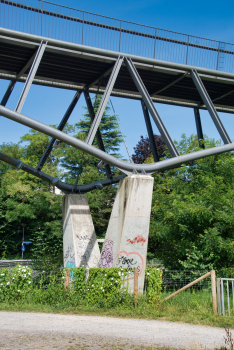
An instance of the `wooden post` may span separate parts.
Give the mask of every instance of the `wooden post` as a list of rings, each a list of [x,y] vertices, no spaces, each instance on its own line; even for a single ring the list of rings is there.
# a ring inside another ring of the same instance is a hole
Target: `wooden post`
[[[214,315],[217,315],[217,303],[216,286],[216,277],[215,270],[212,270],[211,273],[211,283],[212,293],[212,297],[213,309]]]
[[[190,283],[177,291],[172,294],[163,300],[164,301],[165,301],[175,296],[181,292],[187,289],[197,283],[211,275],[211,272],[209,272],[199,278]]]
[[[69,280],[70,268],[68,268],[66,269],[65,284],[65,290],[68,290],[69,284]]]
[[[137,301],[138,297],[138,270],[136,267],[134,270],[134,293],[135,301]]]
[[[220,282],[220,278],[218,278],[216,279],[217,285],[217,302],[218,310],[218,314],[221,315],[221,295]]]

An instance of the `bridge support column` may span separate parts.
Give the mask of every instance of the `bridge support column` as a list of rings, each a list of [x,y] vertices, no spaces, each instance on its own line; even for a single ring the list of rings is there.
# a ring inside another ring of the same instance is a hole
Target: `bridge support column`
[[[78,267],[83,266],[91,268],[92,267],[98,267],[98,263],[100,258],[100,253],[92,219],[88,203],[86,196],[78,194],[70,194],[63,197],[63,251],[64,267]]]
[[[119,188],[117,193],[102,250],[100,262],[100,267],[114,267],[127,268],[133,271],[129,275],[129,289],[132,293],[134,289],[134,269],[138,268],[138,283],[139,293],[143,293],[146,260],[148,241],[151,207],[154,177],[143,175],[131,175],[121,180],[119,184]]]

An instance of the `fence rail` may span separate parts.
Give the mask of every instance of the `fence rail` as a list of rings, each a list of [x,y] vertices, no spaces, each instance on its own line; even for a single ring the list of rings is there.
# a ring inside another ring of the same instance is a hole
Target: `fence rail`
[[[223,42],[170,31],[162,29],[95,14],[64,6],[43,0],[19,0],[15,1],[7,0],[0,0],[0,22],[2,27],[28,33],[90,46],[132,54],[151,58],[196,66],[230,72],[234,72],[234,45]]]

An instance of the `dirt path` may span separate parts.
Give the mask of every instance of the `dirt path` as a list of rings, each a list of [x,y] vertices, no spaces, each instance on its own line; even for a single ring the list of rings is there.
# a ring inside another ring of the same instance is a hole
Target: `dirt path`
[[[0,349],[9,349],[13,350],[24,349],[63,349],[67,350],[88,349],[151,349],[158,346],[163,347],[163,346],[183,349],[197,349],[201,347],[208,349],[219,348],[224,345],[224,337],[225,333],[223,329],[154,320],[122,319],[118,318],[91,316],[61,315],[54,314],[34,313],[0,312]]]

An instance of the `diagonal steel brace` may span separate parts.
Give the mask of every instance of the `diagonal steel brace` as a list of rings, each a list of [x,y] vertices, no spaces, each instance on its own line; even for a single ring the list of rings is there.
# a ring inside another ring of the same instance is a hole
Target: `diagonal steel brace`
[[[19,99],[15,109],[16,112],[20,113],[24,104],[26,98],[32,83],[35,76],[40,63],[42,57],[46,47],[47,43],[42,41],[38,49],[34,59],[30,70],[26,81],[25,83]]]
[[[151,115],[158,129],[168,148],[172,156],[175,157],[179,156],[178,150],[177,150],[175,145],[170,136],[157,111],[153,102],[140,76],[133,63],[131,59],[124,57],[124,61],[131,76],[138,90],[141,95],[143,100]]]
[[[86,90],[84,90],[84,95],[88,109],[91,120],[93,122],[95,118],[95,114],[91,99],[88,91]],[[105,152],[105,147],[102,138],[101,133],[99,128],[98,128],[96,133],[96,137],[99,149],[100,149]],[[109,164],[106,164],[105,166],[106,174],[108,178],[112,178],[113,177],[112,174],[111,169]]]
[[[191,70],[190,74],[195,85],[208,111],[225,145],[231,143],[231,140],[219,117],[211,99],[201,79],[196,70]]]
[[[17,81],[27,70],[31,65],[32,64],[36,54],[36,51],[27,63],[23,68],[17,75],[16,78],[11,80],[0,104],[5,107],[11,94],[14,88]]]
[[[117,77],[123,61],[123,60],[124,59],[119,56],[115,64],[111,74],[106,88],[101,101],[93,122],[89,131],[86,141],[86,143],[90,145],[92,144],[96,134],[102,117],[105,110],[106,106],[107,103],[111,93]]]
[[[77,91],[74,97],[62,119],[58,127],[58,130],[62,131],[77,103],[82,93],[82,90],[78,91]],[[39,162],[36,168],[37,171],[41,171],[41,170],[49,156],[50,152],[51,152],[53,147],[56,140],[56,138],[52,138],[46,149]]]

